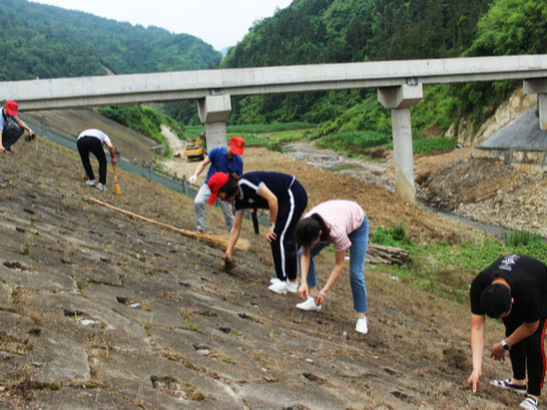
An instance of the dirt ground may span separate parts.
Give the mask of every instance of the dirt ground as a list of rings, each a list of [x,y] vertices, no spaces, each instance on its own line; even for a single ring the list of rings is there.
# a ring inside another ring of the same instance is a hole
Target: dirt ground
[[[544,172],[522,172],[512,167],[490,159],[472,157],[473,148],[466,148],[439,155],[433,155],[416,158],[416,183],[418,188],[417,199],[438,209],[451,212],[461,217],[495,226],[503,227],[507,231],[514,229],[529,231],[547,238],[547,178]]]
[[[416,195],[417,201],[441,211],[507,231],[514,229],[525,230],[547,237],[547,178],[544,172],[524,172],[490,159],[473,158],[473,147],[435,153],[415,155],[414,160]],[[317,161],[317,155],[337,156],[331,150],[317,149],[312,143],[298,143],[298,155],[277,153],[261,148],[248,148],[244,155],[244,171],[265,170],[284,172],[296,176],[308,191],[311,206],[326,200],[336,198],[352,199],[361,204],[369,216],[373,230],[378,226],[391,226],[402,220],[413,238],[419,242],[435,239],[446,239],[450,244],[462,239],[477,237],[477,232],[468,226],[399,201],[394,191],[393,172],[393,160],[391,155],[378,162],[367,162],[356,159],[343,158],[336,165],[326,164]],[[183,159],[171,162],[165,166],[180,175],[191,175],[198,164]],[[202,183],[204,172],[196,183]],[[305,161],[315,164],[315,166],[308,165]]]
[[[237,266],[231,274],[219,271],[219,261],[224,249],[213,248],[189,237],[89,202],[90,196],[145,217],[189,231],[195,229],[193,200],[122,171],[119,176],[123,193],[120,197],[85,186],[81,179],[82,170],[77,154],[45,140],[17,143],[14,155],[0,157],[0,232],[3,238],[0,255],[0,408],[123,408],[314,409],[515,408],[522,397],[489,386],[489,379],[509,377],[509,364],[491,361],[485,353],[482,384],[476,395],[465,384],[471,369],[469,341],[469,308],[421,291],[393,277],[385,265],[366,265],[370,332],[365,336],[357,334],[346,266],[321,313],[295,310],[296,294],[278,295],[266,290],[274,271],[269,248],[263,237],[254,237],[251,224],[246,222],[241,235],[252,243],[249,251],[236,253]],[[311,206],[330,198],[349,198],[363,204],[373,228],[402,220],[416,242],[442,238],[452,242],[482,234],[468,226],[433,215],[400,200],[386,188],[368,184],[349,175],[331,173],[279,153],[254,148],[244,151],[245,170],[273,170],[295,174],[308,191]],[[225,234],[221,211],[210,207],[207,220],[213,233]],[[319,280],[325,280],[334,260],[326,251],[317,261]],[[489,320],[486,347],[504,337],[501,325]],[[198,164],[176,159],[175,166],[188,176]],[[417,158],[416,173],[426,172],[430,158]],[[463,150],[438,156],[437,163],[448,162]]]
[[[331,199],[349,199],[360,203],[365,210],[370,221],[372,233],[377,226],[391,226],[402,220],[412,237],[420,243],[432,239],[445,239],[451,243],[455,243],[459,240],[465,238],[470,239],[482,235],[477,231],[463,224],[452,221],[427,212],[418,207],[399,200],[395,193],[382,186],[364,183],[350,174],[331,172],[280,153],[261,148],[247,148],[244,153],[244,173],[257,170],[282,172],[296,176],[306,189],[309,197],[308,207],[310,208],[321,202]],[[189,162],[185,159],[179,159],[164,164],[165,168],[180,175],[191,176],[200,162]],[[384,165],[387,174],[392,174],[392,166],[389,162]],[[200,186],[207,172],[203,172],[195,183]],[[369,172],[369,179],[374,180],[374,172]],[[379,164],[372,164],[375,172],[379,168]],[[383,173],[381,182],[386,183]],[[365,168],[361,173],[367,173]],[[361,166],[368,166],[362,162]]]

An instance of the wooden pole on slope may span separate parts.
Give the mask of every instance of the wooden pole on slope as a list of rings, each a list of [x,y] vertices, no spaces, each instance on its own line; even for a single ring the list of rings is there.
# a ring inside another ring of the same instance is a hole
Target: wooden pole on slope
[[[226,250],[229,239],[221,236],[202,234],[182,229],[150,219],[126,210],[114,206],[91,197],[87,200],[124,214],[144,221],[168,229],[172,230],[186,236],[222,250]],[[236,250],[246,252],[249,247],[248,241],[240,239],[235,247]]]

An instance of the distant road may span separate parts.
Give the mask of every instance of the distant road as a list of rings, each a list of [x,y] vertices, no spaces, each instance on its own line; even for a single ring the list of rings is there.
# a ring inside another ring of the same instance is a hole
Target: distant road
[[[172,132],[169,128],[162,124],[161,126],[161,130],[162,134],[166,137],[168,144],[173,152],[176,153],[182,151],[186,148],[186,142],[180,140],[176,134]]]

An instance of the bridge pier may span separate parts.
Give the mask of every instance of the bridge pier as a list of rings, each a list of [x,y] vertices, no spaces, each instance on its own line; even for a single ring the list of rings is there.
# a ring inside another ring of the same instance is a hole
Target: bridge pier
[[[412,136],[410,107],[416,105],[423,97],[423,89],[421,84],[411,86],[405,85],[394,87],[378,88],[378,100],[385,107],[391,109],[392,121],[392,129],[395,165],[395,187],[397,195],[404,200],[415,204],[415,192],[413,162],[413,155]]]
[[[222,95],[208,96],[202,99],[198,100],[198,113],[200,120],[205,126],[208,150],[218,146],[227,146],[227,141],[226,124],[231,114],[231,100],[230,95],[224,94]]]
[[[524,80],[524,94],[538,94],[538,109],[540,129],[543,131],[547,131],[547,79],[539,79],[535,80]]]

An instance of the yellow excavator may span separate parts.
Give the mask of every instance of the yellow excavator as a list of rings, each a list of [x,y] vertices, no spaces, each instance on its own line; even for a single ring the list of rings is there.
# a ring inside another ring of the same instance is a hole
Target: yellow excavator
[[[206,154],[207,154],[206,133],[204,132],[198,136],[196,140],[188,143],[184,152],[184,156],[190,161],[199,160],[203,160]]]

